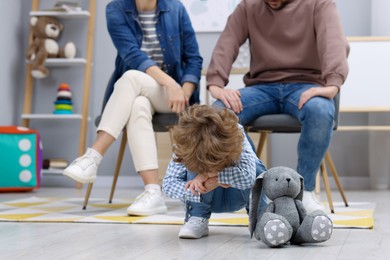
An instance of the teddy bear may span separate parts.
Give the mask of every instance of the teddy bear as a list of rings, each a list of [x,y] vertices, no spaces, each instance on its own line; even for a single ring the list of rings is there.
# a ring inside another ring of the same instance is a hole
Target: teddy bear
[[[303,191],[303,177],[295,171],[287,167],[280,166],[269,169],[258,176],[252,189],[251,194],[249,214],[249,227],[251,238],[255,235],[256,239],[260,240],[270,247],[279,247],[289,243],[292,244],[315,243],[324,242],[330,238],[333,230],[333,224],[330,218],[324,212],[319,210],[308,214],[302,203]],[[264,212],[259,214],[259,207],[262,208],[260,197],[263,192],[270,201]]]
[[[45,66],[46,58],[74,58],[76,54],[76,48],[74,42],[69,42],[65,44],[64,48],[61,49],[57,41],[64,28],[63,24],[53,17],[47,16],[33,16],[30,20],[30,24],[32,35],[32,41],[27,52],[27,59],[32,63],[31,68],[31,73],[34,78],[44,78],[48,76],[49,70]]]

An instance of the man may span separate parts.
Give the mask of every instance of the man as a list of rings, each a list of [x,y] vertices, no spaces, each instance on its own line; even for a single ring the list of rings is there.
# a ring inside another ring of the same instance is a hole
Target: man
[[[303,203],[309,212],[319,209],[323,209],[314,196],[315,178],[322,160],[331,142],[334,113],[335,109],[333,99],[338,93],[348,74],[347,56],[349,51],[349,46],[341,27],[335,4],[332,0],[243,0],[238,5],[227,21],[226,27],[221,34],[213,53],[206,77],[208,89],[213,97],[217,99],[215,105],[229,108],[236,112],[243,126],[262,115],[269,114],[287,113],[298,119],[302,125],[302,130],[298,144],[298,159],[297,170],[304,178],[305,189]],[[248,40],[251,58],[249,71],[244,77],[245,88],[239,90],[223,89],[227,83],[232,65],[238,55],[240,46]]]

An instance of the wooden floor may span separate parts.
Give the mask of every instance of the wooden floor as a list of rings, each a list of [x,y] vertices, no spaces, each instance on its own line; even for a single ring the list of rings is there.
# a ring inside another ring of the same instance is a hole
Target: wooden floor
[[[184,240],[177,237],[180,225],[100,224],[20,223],[0,222],[0,259],[94,259],[184,259],[188,260],[197,259],[273,259],[277,260],[294,259],[336,259],[340,260],[351,259],[377,260],[390,258],[390,190],[384,191],[345,191],[349,202],[375,202],[375,228],[371,230],[347,229],[335,229],[330,241],[320,244],[297,246],[286,246],[282,248],[274,249],[269,248],[259,241],[249,238],[247,227],[210,227],[210,236],[197,240]],[[0,194],[0,202],[29,196],[83,197],[85,191],[71,188],[42,188],[34,193],[12,193]],[[116,198],[134,198],[141,190],[117,190]],[[109,189],[96,188],[92,192],[92,197],[108,197]],[[341,201],[338,193],[333,191],[334,201]],[[323,193],[320,198],[325,198]]]

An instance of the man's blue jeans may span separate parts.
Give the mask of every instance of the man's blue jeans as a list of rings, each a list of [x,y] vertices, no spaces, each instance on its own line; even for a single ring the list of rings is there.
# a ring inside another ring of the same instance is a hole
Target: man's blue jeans
[[[334,116],[335,110],[334,101],[323,97],[313,97],[305,104],[301,110],[298,109],[298,104],[302,93],[307,90],[318,85],[304,83],[266,83],[247,87],[240,89],[241,99],[243,106],[243,111],[238,114],[240,122],[244,126],[260,116],[270,114],[289,114],[301,121],[302,127],[297,149],[298,157],[297,172],[304,177],[304,189],[311,192],[315,187],[315,178],[320,166],[322,160],[329,146],[332,137]],[[224,108],[224,104],[218,100],[213,104]]]
[[[227,188],[217,187],[217,188],[207,193],[202,195],[202,202],[196,202],[186,201],[186,214],[185,221],[187,221],[189,217],[194,216],[209,219],[212,212],[216,213],[229,212],[233,212],[241,209],[246,208],[248,214],[249,208],[249,201],[251,190],[251,188],[246,189],[242,190],[235,188]],[[258,176],[265,171],[265,167],[260,160],[256,160],[256,176]],[[259,209],[260,212],[265,211],[264,210],[267,205],[265,196],[261,196],[261,204],[262,208]],[[187,180],[191,180],[196,177],[196,174],[189,172],[187,174]]]

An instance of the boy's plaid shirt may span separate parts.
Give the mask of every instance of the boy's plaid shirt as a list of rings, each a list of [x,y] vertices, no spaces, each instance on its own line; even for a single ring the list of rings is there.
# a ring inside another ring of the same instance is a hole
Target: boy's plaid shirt
[[[244,135],[243,148],[240,159],[234,166],[228,167],[218,173],[218,182],[222,184],[227,184],[234,188],[241,189],[247,189],[252,187],[256,178],[256,161],[258,159],[245,135],[243,127],[239,125]],[[193,195],[189,189],[187,190],[184,189],[186,182],[187,169],[183,164],[175,162],[171,159],[167,169],[166,174],[163,180],[163,191],[169,197],[182,200],[184,202],[186,201],[201,202],[201,195]]]

